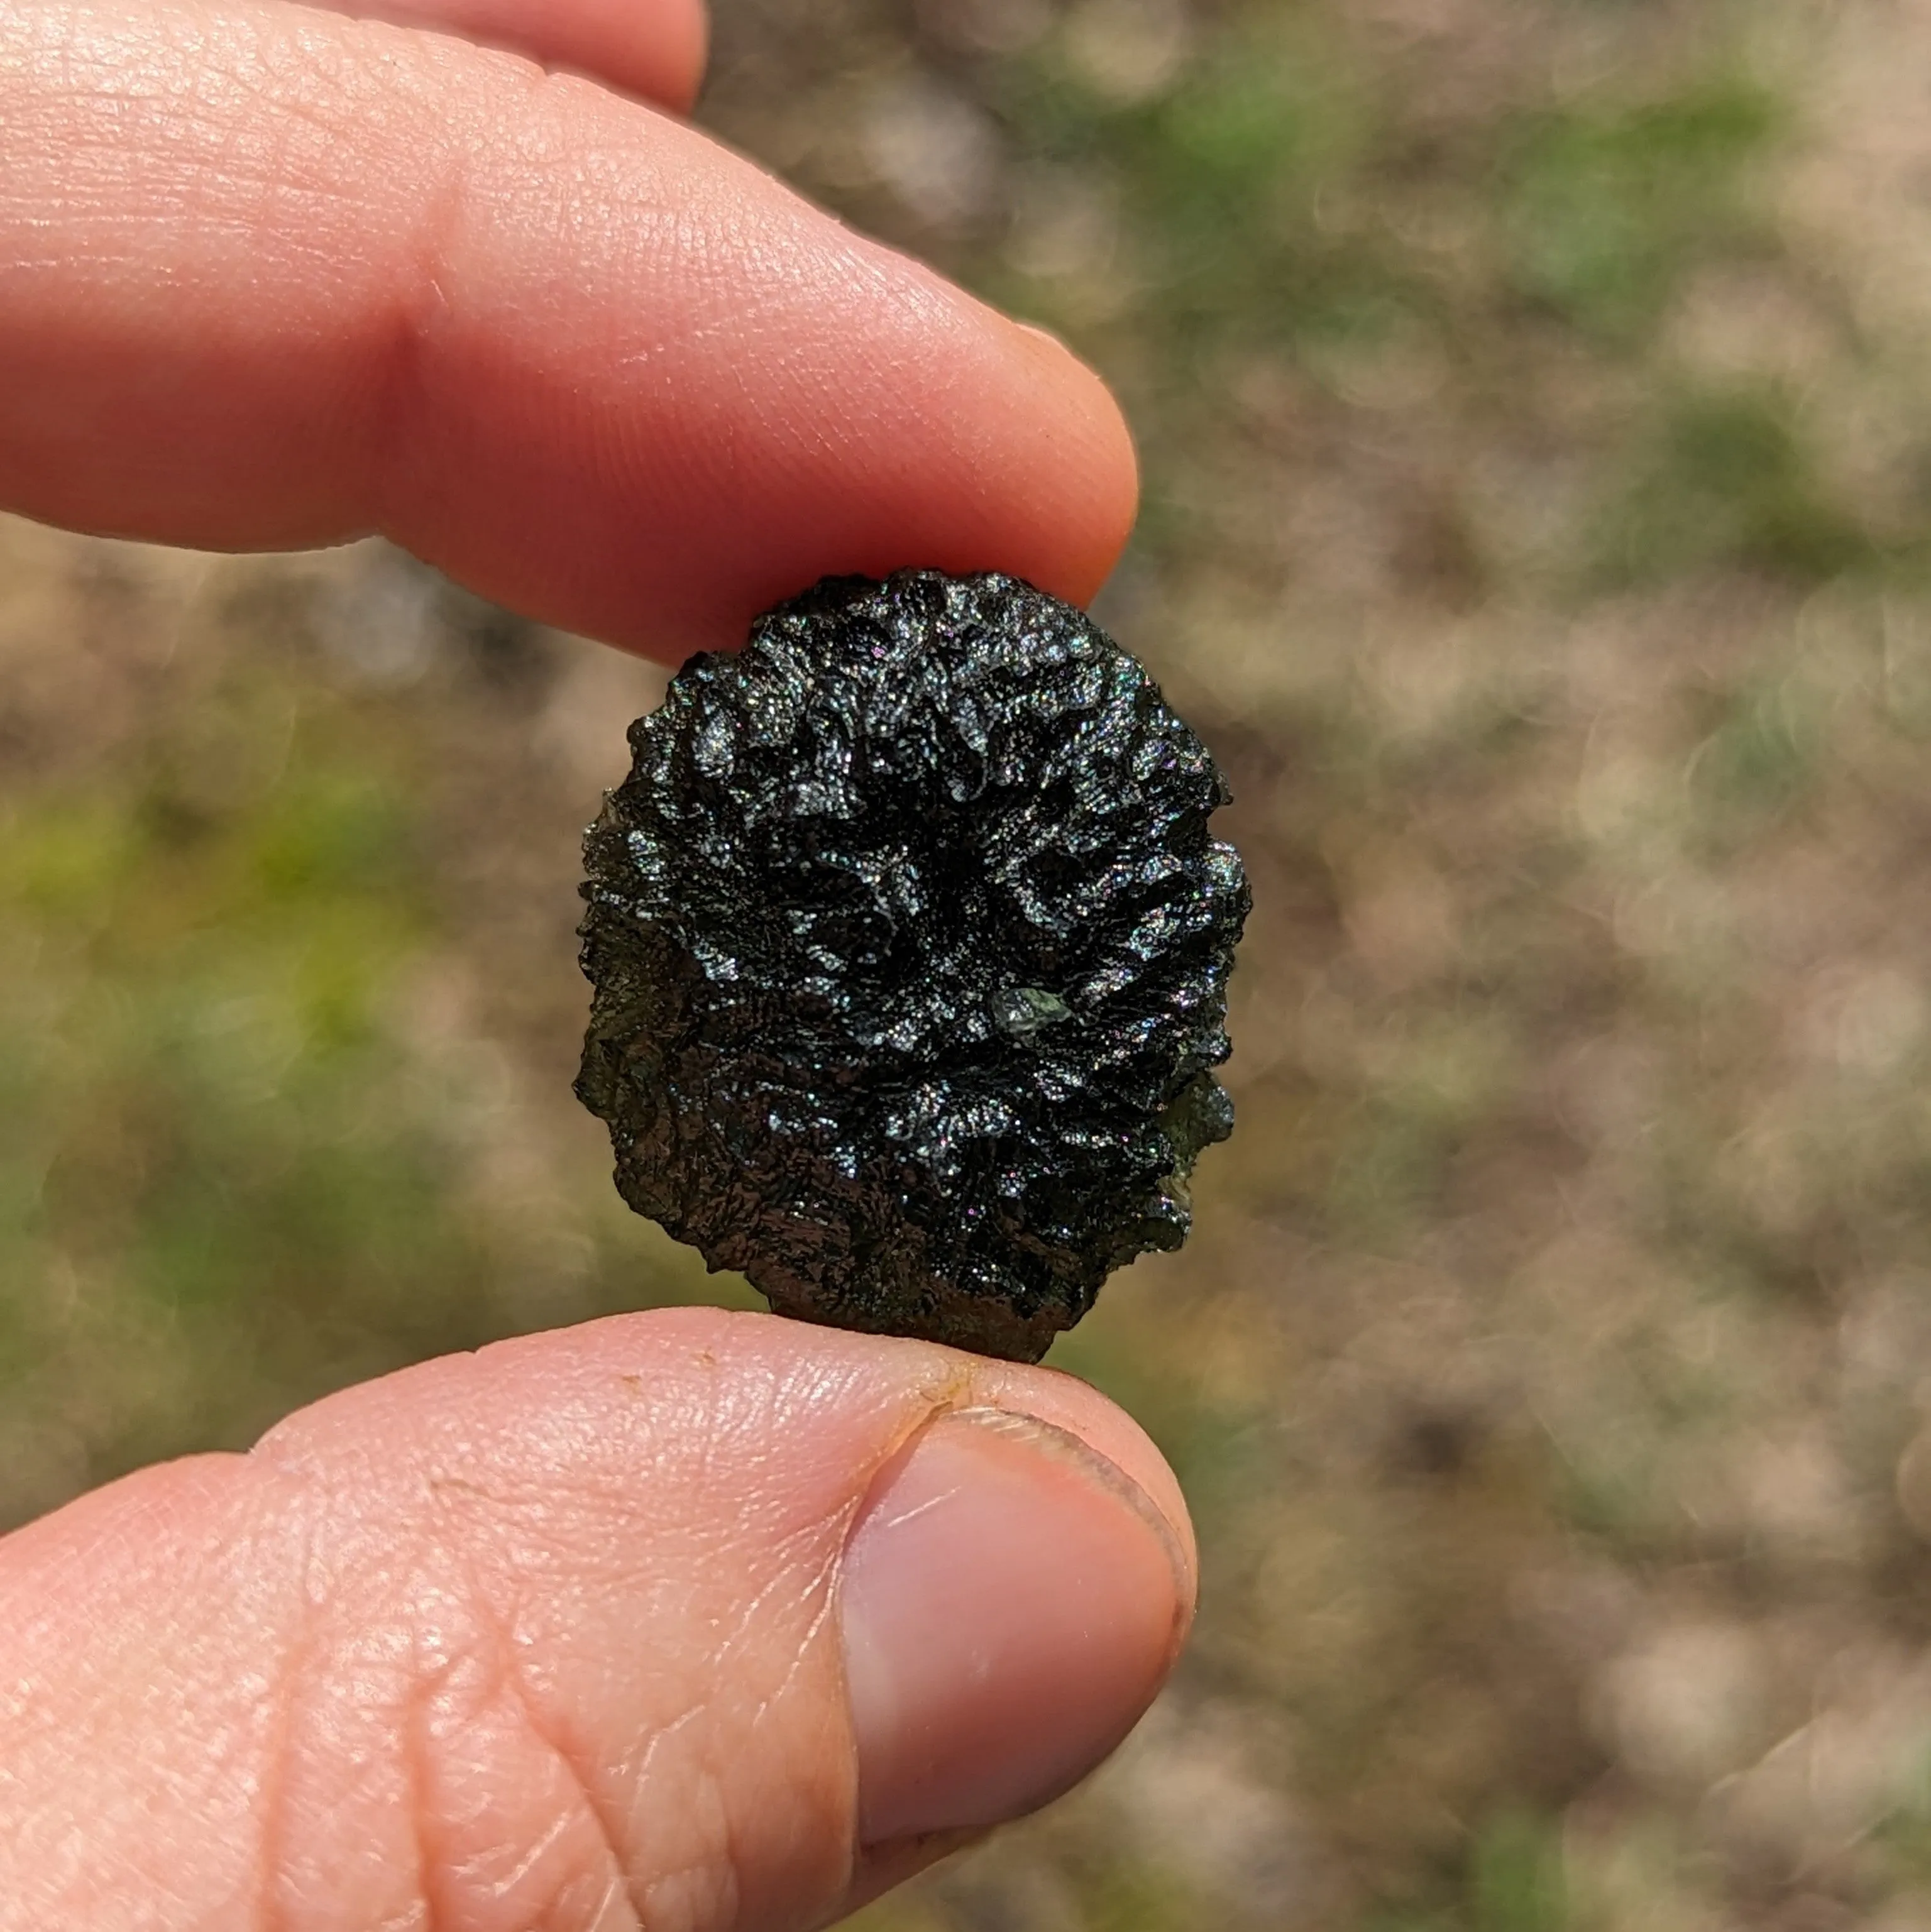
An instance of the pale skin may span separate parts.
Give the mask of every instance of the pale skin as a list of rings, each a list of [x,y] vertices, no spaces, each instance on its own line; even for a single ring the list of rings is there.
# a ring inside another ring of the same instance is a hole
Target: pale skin
[[[248,1456],[206,1456],[141,1472],[0,1541],[0,1928],[316,1932],[697,1932],[814,1927],[1081,1777],[1125,1734],[1171,1667],[1194,1603],[1194,1547],[1177,1485],[1144,1434],[1091,1388],[1063,1375],[759,1317],[680,1311],[620,1318],[424,1365],[293,1416]],[[682,124],[704,52],[697,0],[411,0],[334,13],[278,4],[11,4],[0,10],[0,506],[68,526],[215,548],[305,546],[380,530],[494,598],[549,622],[668,657],[735,642],[750,614],[829,570],[1006,568],[1076,601],[1092,595],[1124,542],[1136,494],[1131,445],[1104,388],[1064,350],[836,224]]]

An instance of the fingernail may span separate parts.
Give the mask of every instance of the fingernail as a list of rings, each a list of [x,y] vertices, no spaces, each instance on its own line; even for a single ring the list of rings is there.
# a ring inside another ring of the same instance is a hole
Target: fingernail
[[[848,1543],[842,1581],[842,1627],[851,1708],[858,1754],[860,1840],[866,1844],[993,1825],[1032,1810],[1074,1784],[1124,1738],[1165,1678],[1191,1607],[1191,1588],[1173,1532],[1146,1495],[1113,1464],[1070,1433],[1028,1416],[975,1408],[941,1416],[884,1473]]]

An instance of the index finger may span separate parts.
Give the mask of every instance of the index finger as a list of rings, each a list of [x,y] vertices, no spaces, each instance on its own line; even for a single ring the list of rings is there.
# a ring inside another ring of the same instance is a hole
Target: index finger
[[[381,530],[493,598],[545,620],[668,657],[738,640],[751,614],[825,573],[917,565],[1006,570],[1079,602],[1104,580],[1131,522],[1135,473],[1125,425],[1098,379],[1047,338],[1014,326],[917,264],[861,238],[683,125],[593,86],[452,40],[281,5],[111,4],[0,11],[0,503],[68,526],[221,549],[298,547]]]

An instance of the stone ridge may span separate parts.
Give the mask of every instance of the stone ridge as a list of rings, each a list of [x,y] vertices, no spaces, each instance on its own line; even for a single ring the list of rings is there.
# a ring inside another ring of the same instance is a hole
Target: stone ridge
[[[1136,662],[1079,612],[1014,579],[908,570],[884,580],[830,578],[758,620],[743,651],[689,660],[658,710],[631,727],[633,770],[587,835],[582,964],[596,991],[577,1092],[610,1126],[623,1198],[721,1268],[740,1269],[784,1313],[1032,1360],[1086,1312],[1110,1270],[1145,1250],[1178,1248],[1191,1224],[1186,1180],[1200,1148],[1230,1130],[1232,1106],[1209,1070],[1226,1058],[1225,986],[1250,897],[1238,856],[1207,825],[1229,794],[1212,759]]]

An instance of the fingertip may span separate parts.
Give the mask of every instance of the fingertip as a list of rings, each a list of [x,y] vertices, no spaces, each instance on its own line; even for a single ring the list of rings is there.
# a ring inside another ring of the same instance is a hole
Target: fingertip
[[[1095,1386],[1070,1372],[1046,1365],[1032,1366],[969,1359],[975,1364],[974,1387],[978,1400],[993,1406],[1034,1416],[1068,1432],[1123,1474],[1163,1519],[1180,1562],[1186,1612],[1191,1620],[1197,1582],[1197,1546],[1188,1507],[1177,1477],[1163,1453],[1137,1420]]]
[[[622,64],[614,70],[588,70],[677,114],[688,113],[696,100],[705,76],[709,56],[710,22],[705,0],[605,0],[610,8],[611,44],[621,50]]]
[[[828,574],[917,567],[1008,572],[1077,604],[1089,601],[1116,562],[1132,524],[1137,479],[1126,423],[1095,374],[1041,332],[1017,327],[907,257],[863,240],[687,126],[581,81],[536,81],[526,64],[459,45],[460,35],[683,106],[697,87],[706,31],[700,0],[346,0],[345,7],[449,30],[403,34],[290,5],[220,12],[130,0],[35,27],[5,72],[0,110],[40,128],[0,214],[0,249],[27,265],[0,293],[0,358],[19,377],[0,391],[0,496],[41,519],[207,548],[293,548],[379,530],[484,595],[537,620],[665,658],[740,645],[755,615]],[[72,242],[50,254],[32,241],[52,221]],[[225,164],[235,153],[274,157],[262,171]]]
[[[1162,1514],[1123,1471],[1064,1429],[1005,1408],[955,1410],[933,1422],[875,1484],[846,1550],[840,1593],[847,1683],[857,1763],[860,1843],[867,1847],[992,1826],[1038,1808],[1083,1778],[1122,1740],[1157,1693],[1177,1654],[1191,1604],[1191,1573]]]
[[[689,111],[703,82],[708,53],[709,23],[704,0],[555,0],[541,6],[525,0],[336,0],[329,10],[350,16],[452,33],[482,46],[524,56],[546,67],[576,72],[681,115]]]
[[[1131,429],[1116,398],[1101,376],[1057,337],[1034,325],[1003,318],[1014,362],[1041,404],[1041,420],[1059,446],[1053,454],[1068,478],[1065,525],[1059,536],[1062,556],[1055,580],[1039,586],[1082,607],[1091,602],[1119,560],[1136,520],[1139,494],[1138,461]]]

